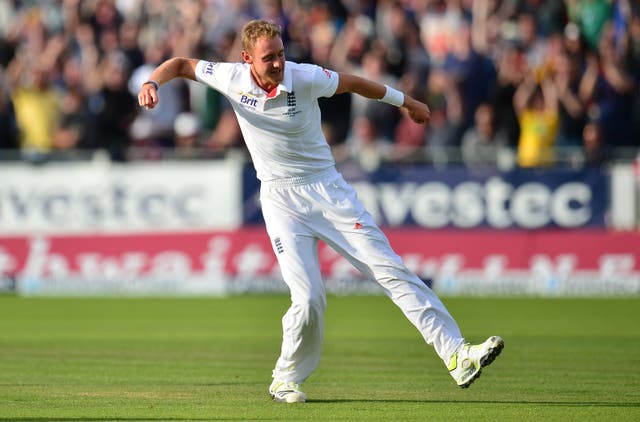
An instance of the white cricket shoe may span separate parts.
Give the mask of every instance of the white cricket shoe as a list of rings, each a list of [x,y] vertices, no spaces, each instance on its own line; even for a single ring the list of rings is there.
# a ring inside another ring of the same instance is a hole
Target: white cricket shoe
[[[492,336],[482,343],[477,345],[472,345],[468,343],[461,346],[451,357],[447,368],[458,385],[463,388],[469,387],[481,374],[482,368],[492,363],[501,352],[504,346],[504,342],[502,338],[498,336]]]
[[[301,403],[306,401],[306,397],[305,393],[301,391],[298,383],[274,380],[269,387],[269,393],[274,401],[285,403]]]

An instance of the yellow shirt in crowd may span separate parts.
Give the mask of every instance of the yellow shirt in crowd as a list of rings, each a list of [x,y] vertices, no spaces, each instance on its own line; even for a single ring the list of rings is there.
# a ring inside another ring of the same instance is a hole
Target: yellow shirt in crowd
[[[53,133],[56,127],[59,113],[58,101],[55,93],[52,89],[44,90],[40,90],[28,88],[16,88],[12,96],[17,122],[20,132],[21,149],[26,150],[42,152],[47,152],[52,149]]]
[[[559,118],[557,111],[538,111],[527,109],[521,115],[519,120],[520,124],[520,137],[518,145],[518,164],[522,167],[532,167],[545,166],[553,164],[555,157],[554,150],[556,137],[558,132]]]

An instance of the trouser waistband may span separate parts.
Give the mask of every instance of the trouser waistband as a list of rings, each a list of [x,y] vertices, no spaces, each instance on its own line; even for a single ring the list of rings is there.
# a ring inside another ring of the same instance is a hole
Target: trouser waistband
[[[338,176],[339,174],[335,167],[329,167],[329,168],[322,170],[312,174],[299,177],[286,178],[278,179],[274,179],[262,182],[263,185],[270,187],[290,187],[310,184],[324,179],[328,177],[334,176]]]

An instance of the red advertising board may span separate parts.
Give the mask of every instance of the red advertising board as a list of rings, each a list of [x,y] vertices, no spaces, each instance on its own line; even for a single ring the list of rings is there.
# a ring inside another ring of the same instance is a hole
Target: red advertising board
[[[424,279],[433,281],[435,287],[452,294],[477,293],[514,292],[544,294],[551,288],[558,290],[558,283],[589,283],[588,292],[614,288],[614,293],[639,294],[640,272],[640,234],[632,232],[615,232],[602,230],[562,231],[431,231],[403,228],[385,230],[392,245],[408,266]],[[197,279],[199,283],[218,283],[217,291],[225,290],[223,285],[251,279],[251,289],[260,289],[261,280],[268,284],[279,278],[279,269],[265,230],[261,227],[247,227],[232,231],[84,236],[24,236],[0,238],[0,277],[24,282],[38,280],[35,290],[47,291],[46,281],[55,280],[57,290],[65,292],[90,286],[99,280],[103,288],[116,288],[121,285],[146,280],[142,289],[154,291],[154,280],[173,280],[169,289],[180,289],[180,285]],[[360,276],[344,259],[322,243],[319,248],[319,259],[322,272],[328,280],[357,280]],[[531,283],[541,284],[531,292]]]

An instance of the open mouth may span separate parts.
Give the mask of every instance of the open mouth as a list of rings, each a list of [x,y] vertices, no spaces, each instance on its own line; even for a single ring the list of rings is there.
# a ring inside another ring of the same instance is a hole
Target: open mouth
[[[276,70],[271,72],[270,71],[270,76],[273,81],[279,83],[282,81],[283,77],[283,72],[280,70]]]

